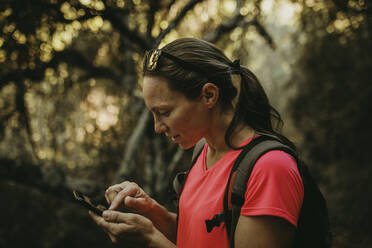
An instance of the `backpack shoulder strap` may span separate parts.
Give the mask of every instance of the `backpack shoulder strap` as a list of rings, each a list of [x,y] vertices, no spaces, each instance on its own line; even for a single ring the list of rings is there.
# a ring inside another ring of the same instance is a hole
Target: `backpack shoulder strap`
[[[236,172],[232,186],[231,200],[233,204],[244,205],[244,197],[246,190],[247,182],[256,163],[259,158],[266,153],[273,150],[279,150],[284,151],[288,153],[297,159],[297,156],[293,149],[277,140],[270,140],[264,139],[260,143],[255,145],[249,152],[242,151],[241,161],[236,161],[237,165]],[[242,199],[239,198],[242,196]]]
[[[213,216],[213,218],[205,220],[207,232],[211,232],[215,226],[219,226],[223,222],[225,223],[227,232],[230,240],[231,247],[233,247],[233,239],[236,226],[240,214],[240,210],[244,202],[244,198],[246,189],[246,185],[250,175],[257,160],[265,153],[271,150],[284,150],[292,153],[292,151],[289,147],[284,145],[278,138],[274,136],[261,134],[261,136],[255,138],[249,142],[246,146],[242,147],[242,150],[234,163],[229,175],[228,181],[226,185],[223,203],[223,211]]]
[[[261,135],[250,142],[250,143],[254,141],[251,146],[244,148],[236,160],[230,175],[229,181],[225,192],[224,203],[224,210],[231,208],[231,221],[226,223],[231,247],[234,247],[234,235],[237,223],[240,216],[240,210],[244,203],[245,195],[248,180],[254,167],[254,166],[259,158],[266,153],[273,150],[281,150],[286,152],[293,156],[297,160],[296,152],[288,146],[284,144],[276,136]]]
[[[196,161],[203,149],[206,143],[205,139],[203,137],[202,139],[198,141],[196,145],[194,147],[192,157],[192,167],[196,162]]]
[[[192,158],[191,166],[189,170],[177,173],[173,181],[173,188],[179,198],[180,194],[181,195],[187,176],[189,172],[195,163],[203,149],[206,142],[204,138],[200,140],[199,140],[197,144],[194,146]]]

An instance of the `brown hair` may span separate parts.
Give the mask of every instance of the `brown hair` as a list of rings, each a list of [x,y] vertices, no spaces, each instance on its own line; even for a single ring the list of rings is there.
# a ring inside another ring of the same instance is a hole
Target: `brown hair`
[[[200,96],[203,85],[208,82],[213,83],[219,88],[219,103],[223,111],[232,108],[232,102],[235,97],[239,97],[235,110],[234,117],[225,134],[225,141],[228,146],[234,149],[237,149],[230,144],[230,137],[233,132],[239,123],[243,122],[258,132],[273,134],[281,138],[292,146],[294,145],[278,132],[283,124],[280,114],[271,106],[264,90],[257,78],[250,70],[233,62],[224,55],[222,51],[212,44],[202,40],[194,38],[180,38],[164,46],[161,50],[185,62],[176,61],[166,56],[159,58],[155,71],[150,71],[144,68],[144,76],[149,75],[161,76],[167,80],[168,84],[171,89],[182,93],[189,99],[194,99]],[[233,86],[232,77],[233,72],[241,74],[241,88],[239,96],[237,96],[238,90]],[[276,122],[275,131],[272,122]],[[191,68],[199,68],[195,71]]]

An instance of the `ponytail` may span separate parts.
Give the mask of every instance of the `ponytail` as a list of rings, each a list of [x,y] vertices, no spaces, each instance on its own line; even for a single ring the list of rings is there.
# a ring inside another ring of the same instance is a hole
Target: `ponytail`
[[[268,98],[262,86],[257,78],[249,69],[239,66],[240,82],[240,88],[237,103],[235,107],[235,112],[232,120],[225,134],[225,141],[228,146],[233,149],[239,149],[239,147],[234,147],[229,140],[233,132],[239,123],[245,123],[258,133],[264,133],[274,135],[281,139],[286,144],[295,149],[295,145],[280,133],[283,125],[283,121],[278,111],[270,105]],[[231,81],[234,81],[233,76]]]
[[[219,89],[219,105],[223,111],[233,109],[234,115],[232,120],[225,133],[225,141],[228,146],[233,149],[240,149],[231,145],[231,136],[238,125],[241,123],[248,125],[258,133],[265,133],[277,136],[285,143],[293,148],[295,147],[290,141],[280,134],[280,130],[283,124],[280,114],[271,106],[265,92],[256,76],[249,69],[240,66],[240,61],[236,60],[233,62],[223,54],[223,52],[211,43],[195,38],[182,38],[174,41],[159,49],[154,49],[149,53],[155,56],[145,56],[143,75],[152,75],[164,77],[167,81],[170,89],[180,92],[188,99],[195,99],[199,97],[203,86],[207,82],[214,83]]]

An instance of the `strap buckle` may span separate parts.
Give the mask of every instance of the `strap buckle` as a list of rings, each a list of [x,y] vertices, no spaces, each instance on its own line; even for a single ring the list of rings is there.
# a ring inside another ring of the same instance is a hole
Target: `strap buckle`
[[[219,226],[222,222],[226,222],[226,214],[227,214],[225,210],[213,216],[213,218],[208,220],[205,220],[207,231],[209,234],[212,231],[214,227]]]

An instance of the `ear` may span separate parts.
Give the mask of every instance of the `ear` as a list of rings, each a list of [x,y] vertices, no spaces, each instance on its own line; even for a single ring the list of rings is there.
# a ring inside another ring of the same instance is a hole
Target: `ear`
[[[211,83],[206,83],[202,88],[201,94],[202,100],[207,106],[209,108],[213,108],[216,104],[218,102],[219,96],[219,89],[215,84]]]

